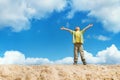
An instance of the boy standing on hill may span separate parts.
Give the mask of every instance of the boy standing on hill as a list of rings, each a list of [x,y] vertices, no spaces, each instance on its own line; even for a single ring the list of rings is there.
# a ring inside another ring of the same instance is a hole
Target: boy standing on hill
[[[82,30],[79,29],[81,28],[77,26],[75,29],[76,30],[67,29],[69,28],[62,27],[61,30],[65,30],[70,32],[71,33],[73,37],[74,51],[74,63],[72,64],[77,64],[78,60],[78,52],[80,52],[81,59],[84,65],[86,65],[86,61],[84,56],[83,43],[84,43],[83,36],[84,32],[88,29],[94,25],[92,24],[90,24]]]

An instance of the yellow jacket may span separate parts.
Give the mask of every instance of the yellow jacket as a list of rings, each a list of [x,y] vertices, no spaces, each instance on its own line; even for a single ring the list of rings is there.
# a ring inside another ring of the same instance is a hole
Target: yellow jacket
[[[76,43],[82,43],[83,45],[84,41],[83,37],[84,31],[85,30],[80,30],[79,33],[80,39],[79,40],[81,41],[77,42],[76,38],[77,40],[76,35],[79,35],[75,33],[77,32],[76,31],[70,30],[70,34],[71,33],[73,37],[73,41],[74,45]]]

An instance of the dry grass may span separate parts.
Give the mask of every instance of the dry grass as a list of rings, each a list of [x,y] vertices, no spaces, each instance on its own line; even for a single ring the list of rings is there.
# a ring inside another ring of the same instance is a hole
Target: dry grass
[[[32,66],[18,65],[0,65],[0,80],[120,80],[120,65],[84,65],[86,66],[82,65],[36,65]]]

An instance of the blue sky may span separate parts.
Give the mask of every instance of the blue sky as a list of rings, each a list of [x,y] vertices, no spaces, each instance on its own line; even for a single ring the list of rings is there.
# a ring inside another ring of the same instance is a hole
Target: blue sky
[[[7,63],[19,63],[19,60],[18,62],[14,62],[14,60],[19,59],[21,59],[21,55],[22,55],[22,59],[28,60],[28,64],[33,62],[29,62],[29,59],[34,60],[36,64],[40,62],[40,61],[45,64],[44,59],[51,63],[55,63],[60,62],[58,63],[63,63],[67,61],[66,63],[71,63],[71,62],[73,58],[73,50],[72,37],[70,33],[69,32],[60,30],[61,26],[65,26],[66,27],[74,30],[75,27],[78,26],[82,29],[88,25],[89,24],[93,22],[94,26],[85,32],[84,37],[85,42],[84,43],[85,54],[87,55],[88,60],[90,59],[92,60],[88,63],[116,63],[116,64],[120,63],[119,61],[120,55],[120,45],[119,41],[120,35],[120,2],[119,0],[110,0],[112,1],[106,0],[107,1],[101,0],[102,1],[97,0],[89,2],[88,0],[36,0],[32,1],[32,0],[20,0],[15,1],[11,0],[3,0],[5,1],[0,0],[0,12],[1,10],[0,17],[0,59],[2,63],[0,64],[4,64],[6,60],[7,61],[12,61]],[[113,58],[116,60],[112,60],[112,55],[117,55]],[[107,61],[107,57],[109,58],[111,62]],[[10,60],[7,58],[11,56]],[[104,59],[101,61],[99,60]],[[11,59],[14,58],[16,59]],[[103,61],[106,60],[105,62]]]

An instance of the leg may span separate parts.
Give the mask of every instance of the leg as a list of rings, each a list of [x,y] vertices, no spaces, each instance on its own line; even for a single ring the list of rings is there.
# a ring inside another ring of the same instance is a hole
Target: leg
[[[79,49],[80,54],[81,58],[82,61],[84,65],[86,65],[86,61],[84,56],[84,52],[82,44],[80,44]]]
[[[76,44],[74,44],[74,63],[72,64],[77,64],[78,58],[78,48]]]

